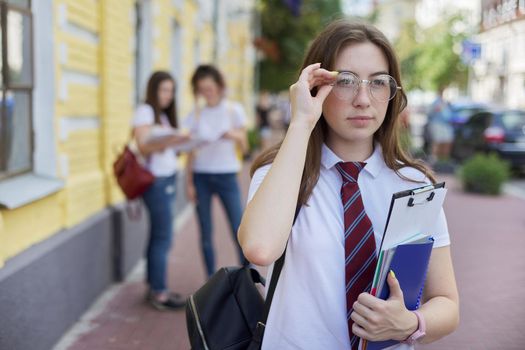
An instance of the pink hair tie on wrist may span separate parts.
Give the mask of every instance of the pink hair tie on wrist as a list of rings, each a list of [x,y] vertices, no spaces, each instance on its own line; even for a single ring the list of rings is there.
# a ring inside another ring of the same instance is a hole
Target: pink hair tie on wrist
[[[418,327],[414,333],[413,333],[405,340],[402,342],[404,343],[412,345],[414,344],[420,339],[426,335],[426,324],[423,316],[419,311],[415,310],[413,311],[412,311],[416,316],[418,320]]]

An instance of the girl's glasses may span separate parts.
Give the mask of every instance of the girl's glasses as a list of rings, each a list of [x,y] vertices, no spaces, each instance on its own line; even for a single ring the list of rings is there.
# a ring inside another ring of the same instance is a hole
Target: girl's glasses
[[[398,90],[403,89],[398,86],[396,80],[391,76],[387,74],[382,74],[375,76],[370,80],[365,79],[361,79],[353,73],[345,71],[340,71],[334,84],[333,91],[338,98],[342,100],[351,100],[356,96],[361,85],[364,84],[368,85],[368,89],[371,97],[375,100],[381,102],[386,102],[394,98]]]

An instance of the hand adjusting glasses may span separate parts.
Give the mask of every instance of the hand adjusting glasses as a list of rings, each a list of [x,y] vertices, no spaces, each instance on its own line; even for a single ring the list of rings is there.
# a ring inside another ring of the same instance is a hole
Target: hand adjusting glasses
[[[368,85],[368,89],[371,97],[378,102],[386,102],[394,98],[398,90],[402,89],[393,77],[387,74],[381,74],[374,76],[371,80],[361,79],[358,76],[351,72],[345,71],[339,71],[334,86],[333,91],[338,98],[342,100],[351,100],[356,96],[361,85],[364,84]]]

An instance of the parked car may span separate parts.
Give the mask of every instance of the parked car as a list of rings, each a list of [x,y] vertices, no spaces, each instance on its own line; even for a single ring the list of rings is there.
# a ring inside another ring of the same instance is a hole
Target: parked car
[[[483,103],[466,100],[461,100],[450,103],[451,114],[450,115],[449,121],[456,130],[467,121],[472,114],[486,110],[490,108],[489,105]]]
[[[513,168],[518,168],[525,169],[525,110],[491,109],[471,114],[464,123],[456,130],[455,137],[452,149],[452,158],[461,161],[473,156],[477,152],[495,152],[503,159],[507,160]]]
[[[488,105],[483,103],[466,100],[460,100],[449,103],[450,109],[450,113],[448,121],[453,127],[455,132],[457,132],[458,128],[465,123],[466,120],[473,114],[487,109],[490,107]],[[423,148],[426,154],[431,154],[431,149],[432,141],[429,124],[429,118],[430,110],[427,113],[427,122],[424,127],[423,132],[423,136],[424,144]]]

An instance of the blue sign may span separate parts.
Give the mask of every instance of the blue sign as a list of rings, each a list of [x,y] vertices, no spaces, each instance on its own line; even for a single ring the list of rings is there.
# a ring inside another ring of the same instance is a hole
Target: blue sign
[[[481,58],[481,44],[465,39],[462,43],[462,50],[461,57],[462,61],[466,64],[471,64],[475,61]]]

